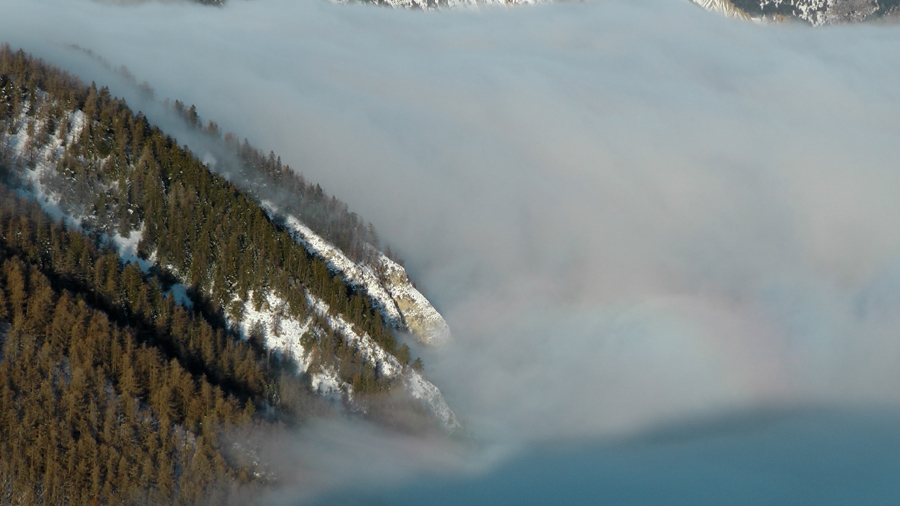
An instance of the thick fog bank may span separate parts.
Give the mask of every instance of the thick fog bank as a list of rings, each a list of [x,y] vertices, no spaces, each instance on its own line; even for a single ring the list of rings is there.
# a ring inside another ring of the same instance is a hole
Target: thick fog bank
[[[196,104],[200,113],[303,171],[374,223],[448,319],[457,341],[449,347],[424,351],[428,372],[478,439],[512,442],[613,435],[669,420],[755,406],[774,404],[897,405],[900,374],[900,170],[900,29],[889,27],[855,26],[816,30],[795,26],[761,26],[718,18],[683,0],[622,0],[434,14],[291,0],[232,1],[223,9],[167,2],[122,7],[82,0],[6,1],[0,27],[4,39],[139,103],[138,94],[68,43],[87,48],[152,84],[157,95]]]
[[[360,486],[330,495],[312,504],[381,505],[473,506],[503,504],[530,505],[560,504],[594,506],[674,505],[697,506],[787,504],[798,506],[892,505],[900,495],[900,483],[896,478],[900,468],[900,418],[897,413],[881,412],[856,413],[820,412],[770,412],[756,415],[732,417],[696,426],[690,425],[649,434],[617,444],[604,442],[538,449],[477,478],[428,480],[402,487],[375,490]]]

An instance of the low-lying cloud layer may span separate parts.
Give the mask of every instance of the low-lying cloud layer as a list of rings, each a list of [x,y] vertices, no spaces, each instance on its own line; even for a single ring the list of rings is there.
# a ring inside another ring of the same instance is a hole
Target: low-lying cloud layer
[[[283,158],[373,222],[449,320],[456,344],[426,353],[429,374],[479,439],[513,442],[614,434],[669,420],[765,404],[897,404],[900,375],[900,170],[900,30],[893,27],[855,26],[815,30],[797,26],[761,26],[719,18],[680,0],[619,0],[434,14],[288,0],[233,1],[223,9],[165,2],[122,7],[82,0],[49,0],[5,6],[0,28],[3,38],[138,103],[137,93],[67,43],[88,48],[152,84],[158,95],[196,104],[201,114]]]
[[[896,413],[874,412],[862,414],[836,411],[792,412],[771,411],[712,420],[698,426],[674,427],[633,440],[610,443],[591,442],[535,448],[525,454],[486,473],[461,479],[424,480],[399,488],[377,490],[366,486],[349,487],[310,503],[314,505],[369,504],[452,506],[492,506],[498,504],[564,504],[574,506],[688,505],[693,506],[788,504],[799,506],[843,506],[857,504],[893,504],[900,493],[896,477],[900,469],[900,434]]]

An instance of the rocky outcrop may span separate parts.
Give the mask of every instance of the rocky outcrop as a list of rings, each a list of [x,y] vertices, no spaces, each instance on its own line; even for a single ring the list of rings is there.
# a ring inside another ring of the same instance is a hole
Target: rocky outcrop
[[[403,267],[383,255],[381,259],[382,267],[381,279],[385,288],[401,314],[406,330],[422,343],[430,345],[438,345],[449,341],[451,337],[449,326],[441,315],[421,293],[413,285]]]

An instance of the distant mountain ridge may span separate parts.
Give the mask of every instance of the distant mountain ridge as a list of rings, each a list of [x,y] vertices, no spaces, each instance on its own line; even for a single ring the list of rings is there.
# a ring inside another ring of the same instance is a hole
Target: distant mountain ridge
[[[883,19],[900,18],[900,0],[690,0],[704,8],[732,17],[757,20],[778,21],[798,20],[817,26],[828,24],[850,23]],[[544,3],[551,0],[330,0],[336,3],[365,3],[390,7],[429,10],[437,10],[446,8],[473,7],[495,5],[522,5]],[[199,3],[218,6],[224,5],[227,0],[192,0]]]
[[[377,5],[395,8],[400,8],[430,10],[437,10],[445,8],[477,7],[480,6],[499,6],[530,5],[547,2],[545,0],[331,0],[337,3],[361,3]]]
[[[447,8],[472,7],[484,6],[525,5],[531,4],[544,3],[552,0],[328,0],[334,3],[343,4],[369,4],[397,8],[415,9],[424,10],[437,10]],[[197,3],[214,6],[222,6],[226,4],[226,0],[191,0]],[[136,2],[150,0],[133,0]]]
[[[779,21],[799,20],[817,26],[832,24],[851,23],[884,19],[900,19],[900,0],[691,0],[695,3],[709,10],[733,17],[758,20]]]

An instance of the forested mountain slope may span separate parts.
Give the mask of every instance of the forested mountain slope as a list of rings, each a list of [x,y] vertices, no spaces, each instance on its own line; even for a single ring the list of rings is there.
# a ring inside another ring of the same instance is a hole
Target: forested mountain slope
[[[423,377],[407,346],[399,344],[390,321],[388,304],[368,294],[372,289],[335,267],[338,255],[358,271],[381,273],[377,285],[385,289],[387,259],[371,245],[370,226],[344,236],[357,249],[344,253],[294,216],[285,216],[271,203],[261,208],[249,182],[248,193],[219,175],[104,88],[87,87],[65,73],[6,47],[0,49],[0,234],[0,478],[0,504],[69,504],[141,502],[192,504],[240,484],[264,483],[269,476],[243,452],[231,452],[217,440],[222,429],[277,423],[297,423],[320,412],[343,408],[385,425],[420,429],[431,424],[452,431],[459,425],[437,389]],[[258,153],[247,145],[234,145],[246,177]],[[270,167],[282,181],[305,182],[276,162]],[[347,208],[312,185],[305,186],[341,211]],[[246,181],[279,179],[271,170]],[[288,208],[290,200],[283,194],[277,200]],[[316,226],[333,221],[325,215]]]
[[[265,210],[268,216],[290,231],[293,237],[313,255],[325,262],[331,271],[339,273],[346,283],[367,296],[390,327],[410,334],[424,344],[439,344],[451,338],[449,328],[441,316],[413,285],[401,264],[380,250],[378,237],[371,224],[367,224],[342,202],[325,194],[320,186],[307,181],[272,152],[266,155],[231,133],[222,134],[214,121],[203,122],[195,108],[176,101],[170,105],[189,127],[202,134],[200,143],[206,151],[216,157],[211,167],[216,173],[237,184]]]
[[[262,471],[218,441],[220,431],[251,423],[256,407],[274,399],[282,416],[300,416],[313,408],[314,398],[272,399],[270,392],[305,392],[299,377],[283,373],[277,360],[270,363],[263,350],[249,342],[235,341],[197,315],[178,305],[171,295],[164,297],[158,283],[131,264],[123,266],[114,251],[97,246],[96,241],[47,218],[37,204],[16,195],[4,185],[0,187],[0,322],[0,398],[0,504],[106,504],[141,502],[194,504],[205,498],[213,501],[238,483],[245,485],[263,478]]]

